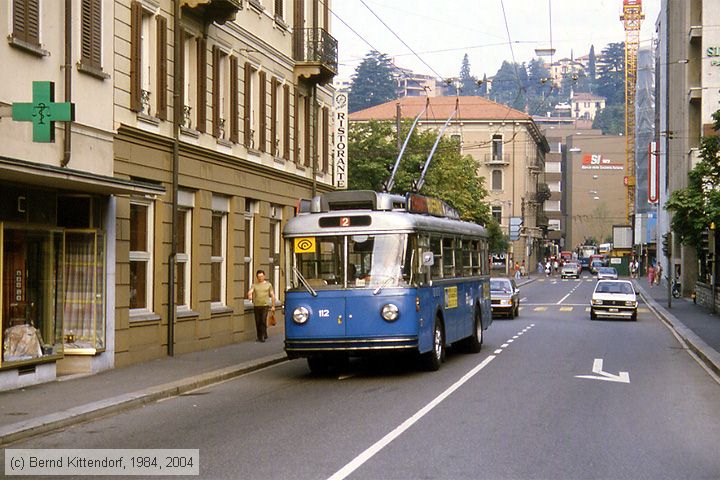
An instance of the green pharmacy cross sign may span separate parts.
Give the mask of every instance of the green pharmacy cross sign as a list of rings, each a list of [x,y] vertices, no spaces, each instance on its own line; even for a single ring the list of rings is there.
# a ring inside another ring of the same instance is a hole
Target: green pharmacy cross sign
[[[45,81],[34,81],[32,88],[32,102],[28,103],[12,103],[12,119],[16,121],[28,121],[33,123],[33,142],[54,142],[54,122],[59,121],[74,121],[75,118],[74,103],[54,103],[54,83]]]

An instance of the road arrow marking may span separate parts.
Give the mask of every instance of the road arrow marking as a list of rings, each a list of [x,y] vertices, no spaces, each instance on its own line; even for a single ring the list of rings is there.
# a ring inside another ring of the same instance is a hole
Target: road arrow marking
[[[610,373],[605,372],[602,370],[603,366],[603,359],[594,359],[593,367],[592,371],[599,376],[591,375],[577,375],[574,377],[579,378],[592,379],[615,382],[624,383],[630,383],[629,376],[629,372],[619,372],[619,375],[615,375]]]

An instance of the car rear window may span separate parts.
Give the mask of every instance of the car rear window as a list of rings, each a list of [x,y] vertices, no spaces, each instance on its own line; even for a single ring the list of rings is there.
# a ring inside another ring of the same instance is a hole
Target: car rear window
[[[510,282],[507,280],[490,280],[490,287],[491,291],[508,292],[512,291]]]

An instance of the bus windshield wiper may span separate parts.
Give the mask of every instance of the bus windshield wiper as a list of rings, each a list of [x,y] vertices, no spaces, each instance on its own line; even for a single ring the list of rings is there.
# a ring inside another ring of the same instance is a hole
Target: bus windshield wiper
[[[382,289],[390,283],[396,279],[392,277],[389,277],[380,285],[373,291],[373,295],[377,295]]]
[[[293,270],[303,285],[309,292],[313,297],[317,296],[317,292],[312,288],[304,277],[297,268],[298,267],[293,266]]]

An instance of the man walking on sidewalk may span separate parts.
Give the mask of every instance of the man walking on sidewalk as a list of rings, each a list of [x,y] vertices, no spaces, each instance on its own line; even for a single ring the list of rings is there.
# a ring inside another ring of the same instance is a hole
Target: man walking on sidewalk
[[[274,313],[275,309],[275,295],[273,289],[272,284],[265,279],[265,272],[262,270],[257,270],[256,275],[256,281],[248,292],[248,298],[253,302],[253,306],[256,328],[257,341],[264,342],[267,338],[267,326],[266,322],[269,307]]]

